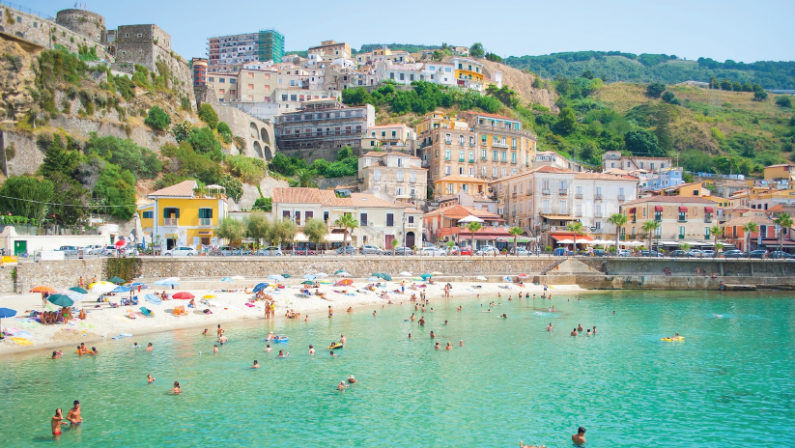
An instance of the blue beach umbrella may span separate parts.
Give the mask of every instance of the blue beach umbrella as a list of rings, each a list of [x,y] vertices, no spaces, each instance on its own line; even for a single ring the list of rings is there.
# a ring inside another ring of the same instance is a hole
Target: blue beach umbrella
[[[224,277],[220,280],[223,282],[231,282],[234,280],[230,277]]]
[[[424,280],[426,280],[432,277],[433,276],[429,273],[424,273],[420,275],[420,279],[421,278]]]
[[[268,276],[268,279],[273,280],[278,282],[281,281],[282,281],[286,278],[282,276],[277,274],[272,274]]]
[[[161,305],[162,301],[160,298],[153,294],[146,294],[144,297],[147,302],[159,305],[160,303]]]
[[[314,280],[318,277],[314,274],[307,274],[302,277],[306,280]]]
[[[154,282],[154,285],[159,286],[178,286],[179,282],[177,278],[165,278],[167,279],[162,279]]]
[[[116,294],[129,292],[131,289],[130,287],[126,286],[118,286],[112,290],[110,292]]]
[[[2,318],[9,318],[15,316],[17,313],[17,311],[9,308],[0,308],[0,323]],[[0,328],[2,328],[1,324],[0,324]]]
[[[89,292],[85,289],[80,287],[75,287],[77,286],[69,288],[69,290],[75,292],[79,294],[86,294]]]
[[[263,290],[268,287],[268,283],[259,283],[253,288],[253,292],[256,293],[257,293]]]
[[[135,282],[128,285],[131,288],[138,288],[140,285],[141,289],[146,289],[149,287],[145,284],[140,282]]]

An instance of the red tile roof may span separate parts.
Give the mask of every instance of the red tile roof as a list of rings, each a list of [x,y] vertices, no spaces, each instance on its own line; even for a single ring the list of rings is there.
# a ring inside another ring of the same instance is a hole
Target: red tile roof
[[[625,207],[633,205],[648,203],[662,203],[685,204],[702,204],[715,205],[714,201],[705,198],[697,197],[669,196],[652,196],[638,199],[624,203],[622,206]]]
[[[173,197],[194,198],[194,190],[198,185],[195,180],[186,180],[179,183],[153,192],[148,195],[148,197]]]
[[[276,188],[273,190],[272,199],[274,203],[291,204],[317,204],[329,206],[346,207],[365,207],[388,208],[411,208],[410,204],[396,203],[381,199],[371,194],[359,193],[352,193],[350,197],[337,197],[333,190],[323,190],[314,188],[292,187],[286,188]]]

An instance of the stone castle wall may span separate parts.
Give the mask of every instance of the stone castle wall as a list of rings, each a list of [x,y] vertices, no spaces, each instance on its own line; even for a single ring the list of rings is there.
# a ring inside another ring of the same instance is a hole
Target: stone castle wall
[[[107,37],[104,17],[99,14],[93,12],[80,9],[67,9],[58,11],[55,23],[86,37],[92,41],[105,44]]]

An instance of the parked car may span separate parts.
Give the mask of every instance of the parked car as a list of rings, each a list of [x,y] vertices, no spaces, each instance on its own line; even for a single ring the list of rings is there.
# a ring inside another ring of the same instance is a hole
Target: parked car
[[[793,255],[783,251],[776,250],[771,252],[770,251],[769,258],[774,259],[788,259],[793,258]]]
[[[512,248],[509,250],[509,254],[513,255],[517,255],[521,256],[526,255],[531,255],[531,252],[526,249],[527,248],[521,247],[515,247],[517,248]]]
[[[101,255],[104,248],[100,245],[90,245],[83,248],[85,256],[86,255]]]
[[[211,255],[228,256],[230,256],[234,254],[234,249],[230,246],[222,246],[212,252]]]
[[[751,258],[757,258],[762,259],[760,258],[765,258],[767,254],[767,252],[768,251],[759,249],[760,250],[755,250],[748,253],[748,257]]]
[[[66,246],[62,246],[57,250],[64,253],[64,257],[77,257],[79,253],[79,249],[75,246],[70,246],[64,245]]]
[[[496,247],[492,246],[483,246],[475,252],[475,255],[481,256],[488,255],[498,255],[499,251]]]
[[[742,258],[746,256],[747,255],[743,252],[739,250],[730,250],[726,251],[722,251],[722,256],[725,258]]]
[[[385,252],[383,250],[375,246],[371,245],[364,245],[360,247],[359,252],[363,255],[381,255]]]
[[[700,250],[695,249],[691,249],[693,250],[688,251],[689,256],[692,257],[696,258],[700,258],[704,257],[704,252]]]
[[[292,251],[292,255],[311,256],[319,254],[317,250],[308,248],[308,246],[299,245],[299,246],[294,247]]]
[[[632,253],[633,252],[629,249],[619,249],[616,254],[617,256],[622,257],[630,257]]]
[[[264,256],[281,256],[284,254],[279,247],[273,246],[267,246],[269,247],[262,248],[256,251],[253,255]]]
[[[714,250],[703,250],[702,253],[704,258],[710,258],[715,257],[716,253]]]
[[[448,255],[460,255],[460,247],[456,245],[454,245],[450,247],[443,247],[446,251],[447,256]]]
[[[111,245],[107,245],[109,246],[105,246],[101,251],[100,254],[106,256],[116,256],[118,252],[116,246]]]
[[[639,254],[643,257],[661,257],[664,256],[660,253],[656,251],[652,250],[642,250]]]
[[[165,251],[164,250],[163,255],[168,256],[194,256],[198,255],[198,251],[195,248],[187,246],[177,246],[173,248]]]
[[[425,256],[444,256],[447,254],[445,250],[434,246],[425,246],[427,247],[423,247],[420,251],[420,255]]]
[[[120,255],[129,257],[130,256],[138,256],[139,254],[137,246],[131,244],[123,247],[119,249],[119,251]]]
[[[413,255],[413,251],[411,248],[404,246],[398,246],[400,247],[396,247],[394,251],[388,251],[390,255]]]
[[[682,250],[672,250],[669,254],[670,257],[692,257],[692,256],[688,251]]]
[[[554,249],[552,253],[554,257],[555,256],[569,256],[574,255],[574,252],[564,247],[559,247]]]
[[[352,255],[356,253],[356,249],[352,246],[349,245],[345,247],[340,247],[336,250],[336,254],[341,254]]]
[[[603,249],[594,249],[593,252],[593,256],[595,256],[602,257],[607,255],[605,250]]]

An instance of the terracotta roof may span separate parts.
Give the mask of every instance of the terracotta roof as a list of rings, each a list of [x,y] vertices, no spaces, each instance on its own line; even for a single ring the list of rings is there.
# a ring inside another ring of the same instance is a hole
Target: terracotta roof
[[[314,188],[290,187],[282,187],[280,188],[274,188],[272,195],[272,202],[277,203],[308,204],[318,204],[326,202],[337,198],[332,190],[322,190]]]
[[[638,199],[624,203],[622,206],[625,207],[632,205],[642,204],[651,202],[652,203],[661,203],[684,204],[703,204],[714,205],[714,201],[705,198],[697,197],[667,196],[652,196]]]
[[[535,172],[544,173],[551,173],[570,174],[574,174],[574,171],[566,169],[556,167],[549,165],[545,165],[530,170],[526,173],[537,173]]]
[[[481,183],[485,184],[489,182],[485,180],[472,177],[457,175],[451,175],[435,180],[434,183],[443,182],[462,182]]]
[[[577,173],[574,178],[581,179],[604,180],[619,180],[636,181],[639,180],[635,177],[627,175],[617,175],[601,173]]]
[[[488,117],[498,119],[513,121],[519,121],[519,120],[509,117],[502,115],[490,113],[482,112],[466,111],[461,113],[461,115],[469,115],[481,117]]]
[[[153,192],[148,195],[148,197],[179,197],[194,198],[194,190],[198,185],[195,180],[186,180],[179,183]]]
[[[455,205],[453,206],[441,208],[428,213],[424,216],[433,216],[440,215],[452,219],[461,219],[470,215],[473,215],[481,219],[496,220],[501,218],[498,214],[492,213],[486,210],[476,209],[459,205]]]
[[[752,215],[748,216],[742,216],[731,219],[720,225],[724,227],[742,226],[747,223],[752,222],[758,225],[775,225],[775,223],[769,218],[765,216]]]

